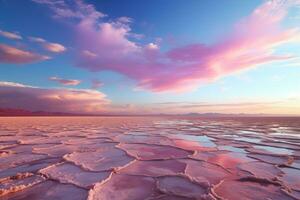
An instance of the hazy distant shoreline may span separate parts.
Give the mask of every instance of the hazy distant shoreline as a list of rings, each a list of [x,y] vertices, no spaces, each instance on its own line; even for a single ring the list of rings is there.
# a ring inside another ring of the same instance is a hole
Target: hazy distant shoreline
[[[176,114],[111,114],[107,113],[101,114],[95,114],[73,113],[65,113],[57,112],[35,111],[31,111],[20,109],[4,109],[0,108],[0,117],[55,117],[192,117],[215,118],[234,118],[261,117],[300,117],[300,116],[296,115],[287,115],[265,114],[246,114],[242,113],[238,114],[233,114],[213,113],[198,113]]]

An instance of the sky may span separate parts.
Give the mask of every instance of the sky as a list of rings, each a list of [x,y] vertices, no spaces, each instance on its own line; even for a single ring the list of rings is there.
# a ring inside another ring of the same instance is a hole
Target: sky
[[[229,0],[144,0],[97,0],[0,0],[0,108],[13,108],[37,111],[102,114],[160,114],[206,113],[210,112],[225,113],[300,115],[300,0],[247,0],[243,1]]]

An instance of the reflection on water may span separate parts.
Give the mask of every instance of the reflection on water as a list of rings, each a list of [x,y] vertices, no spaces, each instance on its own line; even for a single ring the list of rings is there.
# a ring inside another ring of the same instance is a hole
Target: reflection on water
[[[213,142],[213,139],[207,136],[187,135],[189,134],[175,134],[174,137],[175,138],[191,141],[192,141],[200,143],[201,146],[206,147],[214,147],[217,145]]]
[[[246,153],[246,151],[244,149],[231,146],[218,146],[218,149],[221,150],[225,150],[238,153]]]
[[[137,199],[259,199],[294,199],[299,197],[300,189],[300,151],[299,140],[300,118],[243,118],[239,119],[178,117],[30,117],[19,117],[17,118],[0,118],[0,199],[63,199],[70,200],[91,199],[114,200]],[[285,192],[282,188],[289,188]]]
[[[238,137],[238,136],[234,138],[234,140],[247,142],[254,143],[260,143],[261,141],[261,139],[254,138],[242,137]]]
[[[253,147],[258,149],[262,149],[268,151],[268,152],[276,154],[291,155],[293,154],[293,151],[285,148],[279,148],[270,146],[254,145]]]

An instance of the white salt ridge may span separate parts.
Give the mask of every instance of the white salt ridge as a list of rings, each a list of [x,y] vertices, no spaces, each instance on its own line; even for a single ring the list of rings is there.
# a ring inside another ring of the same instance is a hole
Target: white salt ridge
[[[1,179],[0,182],[0,197],[5,195],[11,193],[30,187],[43,181],[45,179],[40,176],[33,175],[33,174],[26,173],[24,174],[19,174],[16,176],[5,179]]]
[[[128,166],[118,171],[118,173],[125,174],[137,175],[141,175],[155,177],[163,176],[167,175],[171,175],[184,174],[186,166],[186,164],[182,162],[175,160],[161,160],[157,161],[136,161],[132,163]]]
[[[136,176],[124,175],[112,175],[111,179],[103,184],[98,184],[91,190],[89,192],[88,200],[139,200],[146,199],[152,196],[156,188],[154,179],[149,177]]]
[[[292,196],[283,191],[279,186],[262,182],[259,181],[262,179],[257,179],[257,181],[247,181],[229,180],[225,180],[214,188],[214,192],[220,197],[230,200],[253,200],[251,199],[260,200],[295,200]]]
[[[25,164],[30,162],[47,158],[47,156],[46,155],[32,154],[27,153],[21,154],[21,153],[19,154],[13,154],[6,157],[1,158],[0,161],[0,170],[2,170],[17,166],[18,165]]]
[[[157,187],[163,192],[169,194],[190,198],[201,199],[203,199],[208,196],[208,188],[192,182],[188,179],[184,177],[178,176],[164,176],[166,177],[159,178],[158,181]]]
[[[86,137],[82,138],[70,139],[64,142],[64,144],[75,145],[79,145],[86,144],[84,145],[91,144],[95,144],[100,143],[111,142],[113,141],[109,138],[84,138]]]
[[[64,156],[64,159],[82,167],[85,169],[92,171],[100,171],[116,169],[124,166],[128,164],[134,160],[133,158],[128,156],[125,152],[119,149],[118,149],[111,146],[107,147],[102,149],[103,150],[98,150],[94,152],[75,152]]]
[[[160,195],[148,198],[147,200],[194,200],[194,198],[190,198],[177,196],[173,195],[163,194],[161,195]]]
[[[210,185],[215,185],[227,177],[229,177],[230,173],[221,167],[217,165],[202,161],[199,161],[187,159],[183,159],[182,162],[186,163],[186,165],[185,174],[192,178],[194,180],[199,183],[207,183]]]
[[[109,178],[111,174],[111,172],[91,172],[83,170],[81,168],[69,163],[62,163],[60,164],[56,164],[40,170],[39,172],[53,179],[57,180],[62,183],[70,183],[76,185],[80,187],[89,188],[91,188],[94,184],[102,182]]]
[[[9,150],[10,150],[16,154],[17,153],[32,153],[33,146],[31,145],[21,145],[23,144],[19,145],[9,148]]]
[[[280,179],[285,182],[286,185],[290,188],[298,191],[299,193],[300,191],[300,169],[288,168],[281,168],[282,172],[284,172],[284,173]]]
[[[1,142],[5,142],[16,143],[18,142],[18,139],[22,138],[20,137],[15,135],[5,136],[1,135]]]
[[[59,161],[59,159],[55,158],[51,158],[53,159],[45,159],[32,162],[27,164],[19,165],[15,167],[10,168],[5,170],[0,171],[0,179],[11,176],[14,176],[19,173],[23,173],[34,172],[38,171],[38,170],[46,167],[55,163]]]
[[[140,160],[150,160],[178,158],[184,158],[193,153],[190,151],[186,151],[182,149],[170,146],[145,144],[123,144],[121,143],[117,146],[124,150],[130,155]]]
[[[136,133],[128,133],[123,135],[119,135],[113,139],[115,140],[115,141],[123,143],[141,143],[148,144],[165,145],[171,145],[173,144],[172,140],[166,137],[160,136],[139,135],[132,135]]]
[[[279,168],[278,168],[273,165],[256,161],[255,162],[243,163],[238,166],[242,170],[250,172],[253,176],[260,178],[263,178],[271,180],[276,178],[276,177],[282,173]]]
[[[49,147],[35,148],[33,148],[33,152],[35,153],[44,154],[55,157],[61,157],[66,154],[74,152],[76,149],[76,147],[72,146],[65,145],[59,144],[61,145],[53,145]]]
[[[33,139],[31,138],[27,138],[25,137],[21,139],[18,141],[22,144],[59,144],[63,142],[63,141],[67,139],[67,138],[65,139],[53,137],[38,137]]]
[[[86,200],[87,198],[87,191],[78,187],[68,184],[59,184],[58,182],[52,181],[45,181],[40,183],[21,191],[17,192],[18,193],[9,194],[3,197],[3,200],[36,200]]]
[[[0,145],[0,150],[8,148],[13,147],[17,145],[16,143],[6,142],[1,142]]]

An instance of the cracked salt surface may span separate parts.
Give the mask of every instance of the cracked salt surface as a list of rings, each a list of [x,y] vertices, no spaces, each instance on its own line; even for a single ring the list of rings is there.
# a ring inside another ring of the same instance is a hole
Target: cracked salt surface
[[[218,199],[300,199],[300,118],[250,118],[232,119],[220,118],[216,119],[185,117],[43,117],[19,117],[17,118],[0,118],[0,199],[44,199],[48,200],[56,199],[77,200],[86,199],[93,200],[97,199],[106,200],[139,200],[145,199],[149,200]]]

